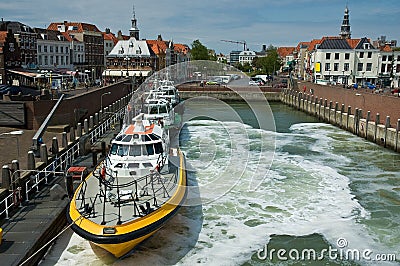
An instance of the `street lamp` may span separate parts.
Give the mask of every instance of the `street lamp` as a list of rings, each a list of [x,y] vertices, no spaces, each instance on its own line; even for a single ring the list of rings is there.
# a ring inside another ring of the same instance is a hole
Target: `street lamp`
[[[107,93],[103,93],[101,96],[101,109],[100,110],[104,109],[103,108],[103,96],[108,95],[112,94],[110,93],[112,92],[105,92]]]
[[[127,55],[124,59],[126,62],[126,76],[128,79],[129,75],[128,66],[129,62],[129,58]]]
[[[345,88],[345,79],[344,72],[345,72],[343,69],[342,74],[342,78],[343,88]]]
[[[17,143],[17,154],[18,158],[20,156],[19,147],[19,141],[18,136],[22,135],[25,132],[22,130],[16,130],[18,131],[14,131],[3,133],[1,133],[0,136],[5,135],[10,135],[16,137]]]

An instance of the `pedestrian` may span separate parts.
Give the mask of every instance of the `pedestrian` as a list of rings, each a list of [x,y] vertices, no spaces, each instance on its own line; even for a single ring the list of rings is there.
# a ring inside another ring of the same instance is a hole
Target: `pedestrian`
[[[303,90],[303,92],[306,92],[307,88],[306,89],[306,85],[304,85]]]

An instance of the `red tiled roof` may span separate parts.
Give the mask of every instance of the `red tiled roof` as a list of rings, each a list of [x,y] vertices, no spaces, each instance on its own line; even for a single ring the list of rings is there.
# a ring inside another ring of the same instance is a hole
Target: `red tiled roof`
[[[355,49],[360,41],[362,39],[346,39],[346,40],[352,49]]]
[[[279,47],[277,50],[278,55],[283,58],[291,54],[295,51],[295,47]]]
[[[308,46],[308,51],[310,51],[314,50],[316,45],[319,44],[321,44],[323,40],[321,39],[313,39],[310,43],[309,48]]]
[[[389,44],[385,44],[384,46],[380,48],[381,51],[386,52],[392,52],[392,49],[390,45]]]
[[[186,45],[180,44],[174,44],[174,50],[180,53],[187,54],[189,49],[188,48]]]
[[[6,41],[7,35],[7,31],[0,31],[0,42],[3,43]]]
[[[311,43],[312,42],[301,42],[297,45],[296,50],[299,51],[301,46],[305,46],[309,47]]]
[[[109,40],[114,42],[114,46],[118,41],[118,40],[114,34],[112,33],[108,33],[108,34],[104,32],[103,31],[103,36],[104,40]]]
[[[54,22],[49,25],[47,29],[50,30],[58,30],[58,25],[65,25],[66,27],[66,31],[71,32],[77,32],[81,33],[85,31],[100,32],[100,31],[95,25],[87,23],[77,22],[65,22],[67,23],[61,22]],[[77,27],[77,30],[68,30],[69,26],[73,26]]]
[[[146,41],[149,46],[153,51],[156,55],[158,55],[162,53],[166,53],[165,52],[167,48],[167,45],[165,41],[157,40],[146,40]]]

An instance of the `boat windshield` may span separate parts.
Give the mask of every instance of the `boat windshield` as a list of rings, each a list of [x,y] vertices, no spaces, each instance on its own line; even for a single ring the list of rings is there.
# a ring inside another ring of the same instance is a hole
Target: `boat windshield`
[[[110,150],[110,154],[112,155],[127,156],[127,155],[137,157],[135,156],[140,156],[144,155],[145,156],[157,154],[161,154],[163,151],[162,142],[158,142],[153,144],[130,145],[113,144]]]

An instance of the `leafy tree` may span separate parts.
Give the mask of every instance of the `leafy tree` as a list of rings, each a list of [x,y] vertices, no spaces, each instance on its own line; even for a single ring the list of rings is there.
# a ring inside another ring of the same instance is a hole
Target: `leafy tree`
[[[193,40],[191,52],[192,60],[210,60],[209,55],[207,47],[202,44],[199,40],[195,40],[194,42]]]
[[[267,48],[267,55],[264,57],[257,57],[253,59],[252,65],[256,70],[257,72],[265,74],[271,74],[278,70],[282,66],[282,62],[277,52],[277,49],[271,45]]]

